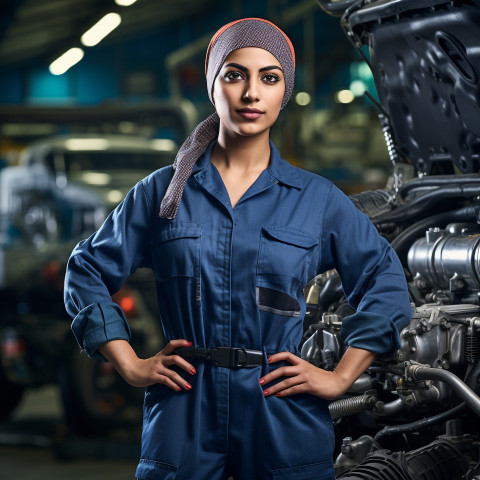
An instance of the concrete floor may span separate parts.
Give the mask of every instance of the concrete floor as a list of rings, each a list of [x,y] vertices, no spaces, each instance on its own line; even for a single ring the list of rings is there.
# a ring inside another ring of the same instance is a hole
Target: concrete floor
[[[113,439],[73,437],[69,435],[63,422],[63,413],[58,389],[54,387],[48,387],[33,391],[27,392],[9,422],[0,422],[0,480],[134,480],[138,444],[135,438],[117,438]]]

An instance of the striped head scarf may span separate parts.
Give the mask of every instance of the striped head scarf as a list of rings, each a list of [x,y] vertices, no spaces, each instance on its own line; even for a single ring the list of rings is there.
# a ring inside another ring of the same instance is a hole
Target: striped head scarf
[[[267,20],[256,18],[246,18],[229,23],[218,30],[212,38],[208,47],[206,55],[205,66],[208,94],[213,104],[213,89],[214,83],[228,55],[233,51],[241,48],[254,47],[261,48],[270,52],[279,62],[284,72],[285,84],[285,91],[282,103],[282,108],[287,104],[293,90],[295,69],[295,55],[292,43],[283,31]],[[195,162],[206,150],[208,146],[218,135],[220,121],[218,115],[214,113],[201,122],[192,132],[180,148],[173,164],[174,174],[160,205],[160,218],[174,219],[178,210],[185,185],[192,172]]]

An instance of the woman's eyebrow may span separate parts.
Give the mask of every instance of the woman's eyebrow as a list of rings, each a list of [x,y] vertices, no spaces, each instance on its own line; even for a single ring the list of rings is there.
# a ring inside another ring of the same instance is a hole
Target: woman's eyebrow
[[[264,67],[260,69],[259,68],[259,72],[267,71],[268,70],[277,69],[283,72],[282,68],[279,66],[273,65],[271,66]]]
[[[225,67],[234,67],[239,69],[245,72],[248,72],[248,68],[242,65],[235,63],[230,63],[225,65]],[[267,70],[277,69],[283,72],[283,71],[281,67],[276,65],[271,65],[273,66],[268,66],[260,68],[258,72],[269,71]]]

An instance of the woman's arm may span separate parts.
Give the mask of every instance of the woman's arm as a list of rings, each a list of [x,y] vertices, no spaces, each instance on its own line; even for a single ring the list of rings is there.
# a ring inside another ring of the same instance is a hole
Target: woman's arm
[[[176,365],[192,375],[196,373],[195,367],[178,355],[171,355],[174,349],[180,347],[191,346],[192,343],[184,339],[179,339],[170,341],[165,348],[154,356],[146,359],[140,359],[127,341],[119,339],[110,341],[99,347],[99,352],[107,359],[108,359],[117,371],[124,379],[129,384],[136,387],[144,387],[154,384],[162,384],[176,391],[180,391],[182,388],[188,391],[192,388],[190,384],[184,380],[181,376],[170,367]]]
[[[260,379],[260,384],[265,385],[281,377],[288,377],[263,391],[265,396],[275,395],[281,397],[301,393],[307,393],[327,399],[334,399],[344,394],[354,382],[369,366],[377,355],[373,352],[349,346],[334,371],[326,371],[311,364],[289,352],[280,352],[269,357],[269,363],[274,363],[280,361],[288,361],[291,365],[277,368]]]
[[[413,311],[410,302],[404,270],[395,252],[385,238],[381,237],[369,218],[355,207],[350,199],[337,188],[333,186],[327,201],[322,221],[321,260],[316,271],[322,272],[335,268],[340,275],[343,289],[349,303],[357,312],[342,319],[341,336],[345,345],[362,349],[381,354],[391,352],[400,347],[400,332],[411,320]]]
[[[85,350],[89,356],[98,356],[98,347],[111,340],[117,339],[130,340],[130,328],[123,312],[119,306],[111,300],[111,295],[120,289],[127,277],[139,267],[150,265],[150,227],[152,212],[143,183],[141,181],[129,192],[124,200],[108,217],[100,229],[88,239],[81,242],[74,249],[68,263],[65,281],[64,295],[66,310],[73,318],[72,329],[81,348]]]

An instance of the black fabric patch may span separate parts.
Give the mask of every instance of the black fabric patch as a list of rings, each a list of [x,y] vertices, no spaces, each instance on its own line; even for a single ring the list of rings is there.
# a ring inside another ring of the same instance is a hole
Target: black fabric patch
[[[280,315],[291,316],[300,316],[300,306],[297,300],[290,296],[280,291],[264,287],[256,287],[257,304],[260,310],[266,311]]]

